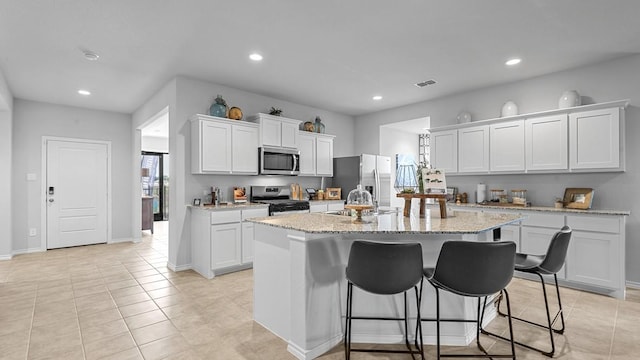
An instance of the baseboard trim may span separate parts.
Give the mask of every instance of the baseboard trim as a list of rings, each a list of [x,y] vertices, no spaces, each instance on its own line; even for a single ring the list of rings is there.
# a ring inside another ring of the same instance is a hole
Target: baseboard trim
[[[112,239],[106,244],[112,244],[128,242],[134,242],[132,243],[140,242],[133,238],[118,238],[116,239]]]
[[[640,282],[628,281],[627,279],[626,284],[626,286],[630,288],[639,289],[640,289]]]
[[[7,260],[11,260],[13,256],[13,254],[8,254],[10,255],[0,255],[0,261]]]
[[[20,255],[25,254],[35,253],[42,252],[46,252],[47,250],[48,249],[36,248],[27,248],[29,249],[24,249],[16,250],[12,252],[12,256]]]
[[[192,268],[191,264],[189,264],[177,266],[174,264],[170,262],[167,262],[167,267],[174,272],[184,271],[187,270],[191,270]]]
[[[309,350],[302,349],[298,346],[290,341],[288,342],[287,350],[297,358],[304,360],[310,359],[314,359],[329,351],[343,340],[343,335],[339,335]]]

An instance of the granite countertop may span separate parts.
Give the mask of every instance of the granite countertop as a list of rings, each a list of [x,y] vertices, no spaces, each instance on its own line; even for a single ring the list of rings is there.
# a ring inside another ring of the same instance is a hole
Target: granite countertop
[[[559,208],[551,207],[535,206],[519,207],[513,206],[487,205],[471,203],[465,204],[461,204],[447,203],[447,206],[464,208],[485,209],[495,209],[515,211],[549,212],[558,213],[573,213],[595,215],[622,215],[626,216],[630,215],[630,211],[601,209],[589,209],[585,210],[577,209]]]
[[[408,234],[474,234],[487,231],[522,220],[524,216],[517,214],[472,212],[466,211],[452,211],[447,219],[441,219],[437,211],[427,211],[427,217],[423,218],[412,217],[408,218],[399,213],[393,213],[369,217],[373,221],[369,223],[354,223],[351,216],[326,214],[322,213],[294,214],[284,216],[255,218],[247,220],[252,222],[282,228],[310,233],[385,233]]]
[[[194,210],[211,211],[237,210],[239,210],[250,208],[268,208],[269,204],[259,203],[225,203],[227,204],[213,205],[205,205],[199,206],[188,205],[186,206]]]

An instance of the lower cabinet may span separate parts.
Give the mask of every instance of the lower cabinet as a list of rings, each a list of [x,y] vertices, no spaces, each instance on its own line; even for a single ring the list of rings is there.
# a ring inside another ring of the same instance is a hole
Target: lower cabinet
[[[498,209],[483,209],[479,210],[485,212],[521,213],[526,217],[520,225],[509,225],[501,228],[501,240],[514,241],[518,248],[517,252],[538,255],[546,254],[549,243],[554,234],[565,225],[571,226],[572,234],[564,267],[556,274],[562,284],[619,298],[624,298],[626,285],[625,268],[625,245],[626,239],[625,228],[626,216],[622,215],[596,214],[551,211]],[[458,211],[479,211],[477,207],[451,206]],[[516,273],[516,275],[528,278],[537,279],[536,275],[532,277],[525,274]]]
[[[321,213],[329,211],[338,211],[344,209],[344,201],[310,201],[310,213]]]
[[[253,260],[254,224],[245,220],[249,218],[268,216],[268,208],[253,209],[212,211],[204,209],[192,208],[191,217],[191,232],[192,268],[204,277],[209,278],[225,273],[252,267]]]

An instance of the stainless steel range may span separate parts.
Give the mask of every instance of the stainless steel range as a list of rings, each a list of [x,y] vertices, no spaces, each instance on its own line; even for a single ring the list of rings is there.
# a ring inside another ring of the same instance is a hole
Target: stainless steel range
[[[270,216],[279,215],[285,215],[295,213],[308,213],[310,208],[308,200],[296,200],[290,199],[290,190],[288,186],[251,186],[251,194],[250,201],[252,202],[269,204],[269,212]]]

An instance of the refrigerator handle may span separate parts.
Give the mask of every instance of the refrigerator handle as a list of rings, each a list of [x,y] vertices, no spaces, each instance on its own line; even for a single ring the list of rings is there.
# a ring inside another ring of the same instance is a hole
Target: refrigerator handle
[[[376,201],[378,200],[379,188],[380,184],[379,175],[376,169],[373,170],[374,178],[374,194],[372,194],[373,196],[374,201]]]

